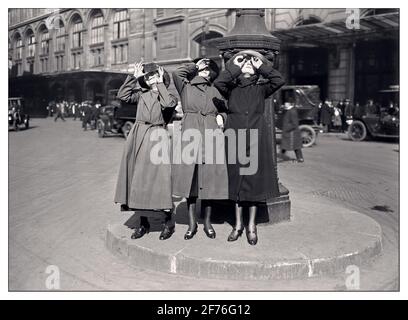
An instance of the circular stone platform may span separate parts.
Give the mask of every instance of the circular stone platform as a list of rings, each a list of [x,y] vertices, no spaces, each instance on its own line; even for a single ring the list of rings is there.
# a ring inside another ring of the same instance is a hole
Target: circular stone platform
[[[247,242],[245,234],[237,241],[232,243],[225,241],[232,228],[228,223],[214,224],[217,235],[216,239],[207,238],[200,224],[198,233],[192,240],[186,241],[183,237],[188,225],[177,223],[175,235],[165,241],[159,241],[160,225],[154,228],[157,232],[152,231],[141,239],[131,240],[132,230],[123,224],[131,215],[122,213],[117,224],[108,226],[106,243],[109,250],[136,266],[157,271],[207,278],[232,279],[285,279],[304,278],[344,271],[348,265],[361,265],[381,252],[381,228],[374,220],[362,214],[339,207],[331,203],[323,202],[319,201],[307,203],[303,209],[292,209],[292,220],[272,225],[258,225],[259,243],[255,246],[250,246]]]

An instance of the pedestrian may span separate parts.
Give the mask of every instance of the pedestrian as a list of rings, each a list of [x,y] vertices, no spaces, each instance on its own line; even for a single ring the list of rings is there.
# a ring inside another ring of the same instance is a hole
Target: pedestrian
[[[175,229],[172,217],[171,166],[170,159],[170,141],[163,116],[163,110],[169,108],[175,108],[178,99],[168,93],[167,89],[170,84],[170,78],[167,72],[160,66],[155,63],[144,64],[140,62],[135,64],[135,71],[133,76],[128,76],[118,92],[117,97],[125,102],[137,105],[136,120],[127,137],[120,166],[114,201],[120,204],[122,210],[139,212],[141,215],[131,239],[141,238],[149,231],[150,225],[148,219],[142,211],[156,212],[164,212],[166,217],[159,239],[164,240],[170,238]],[[150,153],[161,137],[162,152],[161,157],[168,160],[158,164]],[[139,81],[140,87],[136,86]]]
[[[344,104],[345,105],[344,112],[346,120],[346,123],[343,129],[343,130],[345,133],[348,129],[348,127],[351,123],[353,119],[354,108],[355,107],[351,104],[350,99],[345,99]]]
[[[328,131],[329,133],[329,126],[331,126],[332,118],[332,108],[330,108],[330,101],[327,99],[326,99],[321,108],[320,119],[321,124],[323,127],[323,132],[327,133]]]
[[[333,107],[332,125],[332,127],[336,130],[340,131],[342,126],[342,113],[341,109],[338,105]]]
[[[282,122],[282,133],[281,152],[283,157],[287,151],[294,151],[296,156],[297,162],[304,162],[302,151],[302,143],[301,134],[299,128],[299,120],[297,108],[292,104],[294,103],[286,102],[284,106],[284,112]]]
[[[229,182],[229,198],[235,202],[235,225],[227,241],[236,241],[242,234],[244,228],[242,214],[243,206],[249,207],[249,220],[246,235],[249,244],[256,245],[258,238],[256,226],[256,218],[258,206],[264,203],[269,199],[279,196],[278,180],[275,170],[270,130],[264,116],[265,100],[285,84],[281,75],[265,57],[256,51],[248,50],[235,54],[226,64],[225,69],[214,82],[215,87],[219,90],[228,101],[228,119],[225,128],[235,133],[236,142],[227,139],[227,163]],[[249,162],[241,163],[238,154],[245,143],[246,155],[250,155]],[[232,153],[237,161],[230,161]],[[251,158],[251,153],[257,153],[256,157]],[[242,129],[245,134],[242,140]],[[262,75],[263,81],[258,81]],[[252,170],[256,165],[256,170]]]
[[[66,121],[64,117],[63,110],[64,112],[63,108],[64,110],[63,104],[64,103],[60,102],[56,104],[56,115],[54,121],[56,122],[58,118],[62,118],[60,119],[64,121],[64,122]]]
[[[367,115],[374,115],[378,116],[380,113],[380,109],[377,103],[374,103],[373,99],[368,99],[367,103],[365,107],[365,110]]]
[[[208,59],[201,59],[194,63],[189,63],[181,66],[173,72],[173,81],[181,99],[183,114],[181,136],[188,130],[195,129],[199,131],[201,138],[199,147],[201,152],[196,152],[196,157],[192,163],[186,163],[182,160],[180,164],[173,164],[172,178],[173,182],[173,194],[187,198],[187,202],[189,221],[189,227],[184,237],[186,241],[193,238],[198,228],[195,210],[197,198],[201,199],[204,210],[204,231],[209,238],[216,238],[216,233],[211,224],[211,215],[212,205],[211,200],[222,199],[228,199],[228,176],[226,163],[216,163],[216,154],[213,155],[214,159],[208,164],[208,159],[204,159],[206,153],[204,149],[206,142],[205,130],[213,130],[223,143],[224,137],[222,130],[226,117],[226,108],[221,95],[212,83],[219,73],[219,69],[215,61]],[[181,144],[181,151],[189,142],[184,140]],[[225,152],[224,143],[220,151]]]
[[[87,130],[88,123],[91,126],[92,111],[91,106],[89,102],[85,101],[83,104],[83,116],[82,127],[84,131],[88,131]]]
[[[347,125],[346,121],[345,108],[345,100],[340,100],[338,104],[337,103],[337,107],[340,111],[341,125],[341,131],[344,132]]]

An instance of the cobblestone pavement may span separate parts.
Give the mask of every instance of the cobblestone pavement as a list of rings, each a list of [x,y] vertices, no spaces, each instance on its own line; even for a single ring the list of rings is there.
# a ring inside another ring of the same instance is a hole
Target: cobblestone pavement
[[[328,290],[346,290],[345,274],[301,280],[281,281],[233,281],[211,280],[166,274],[135,268],[114,257],[105,247],[106,226],[117,218],[119,210],[113,203],[113,195],[124,139],[119,137],[98,138],[95,131],[82,132],[80,121],[55,122],[49,119],[32,119],[32,129],[9,133],[9,290],[46,290],[47,266],[57,265],[61,273],[61,290],[118,290],[157,291],[176,290],[215,291]],[[399,207],[399,145],[394,142],[380,141],[350,142],[344,134],[319,135],[317,145],[304,151],[305,163],[280,162],[278,167],[280,180],[290,191],[293,211],[302,206],[302,200],[313,198],[317,201],[324,198],[367,215],[379,222],[383,230],[383,253],[374,261],[360,268],[361,290],[397,290],[399,286],[398,277]],[[185,232],[185,226],[178,226],[177,232]]]

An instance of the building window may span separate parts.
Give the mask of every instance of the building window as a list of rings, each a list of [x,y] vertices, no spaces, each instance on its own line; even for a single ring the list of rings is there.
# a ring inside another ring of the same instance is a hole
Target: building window
[[[19,38],[16,42],[16,48],[15,59],[17,60],[22,59],[23,49],[23,43],[21,38]]]
[[[57,30],[56,28],[56,51],[65,51],[65,37],[66,39],[65,32],[65,28],[62,24],[62,22],[61,21],[60,26]]]
[[[41,71],[43,73],[48,72],[48,57],[44,57],[40,59]]]
[[[64,69],[64,55],[59,55],[57,56],[56,57],[56,67],[57,71],[63,71]]]
[[[102,66],[104,63],[104,49],[102,48],[97,48],[99,49],[95,49],[91,50],[91,56],[93,57],[92,66]]]
[[[73,28],[72,43],[72,47],[75,48],[81,48],[83,43],[82,41],[83,31],[83,25],[82,21],[77,21],[79,22],[75,22]]]
[[[126,63],[128,60],[128,44],[126,43],[127,44],[122,44],[114,45],[113,48],[114,58],[114,62],[115,64]]]
[[[119,10],[121,11],[116,11],[114,15],[114,23],[113,28],[114,32],[113,39],[118,39],[127,38],[128,36],[128,25],[129,21],[128,16],[128,11],[126,10]]]
[[[104,41],[104,27],[103,16],[101,15],[102,16],[97,16],[93,18],[91,28],[91,44],[103,43]]]
[[[35,38],[34,34],[32,34],[28,36],[28,48],[27,57],[34,57],[35,55]]]
[[[72,54],[73,62],[73,68],[76,69],[80,69],[81,67],[81,58],[82,54],[79,52],[77,52]]]
[[[41,54],[49,54],[49,32],[47,31],[41,35]]]

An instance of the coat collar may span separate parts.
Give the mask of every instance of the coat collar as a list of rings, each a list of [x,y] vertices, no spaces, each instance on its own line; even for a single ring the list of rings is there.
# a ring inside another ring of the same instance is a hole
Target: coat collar
[[[258,75],[253,75],[248,78],[245,78],[242,74],[238,77],[237,81],[237,85],[240,87],[246,87],[252,85],[257,84],[259,77]]]
[[[191,85],[198,85],[202,84],[211,85],[211,83],[206,79],[200,76],[197,76],[193,78],[190,82]]]

